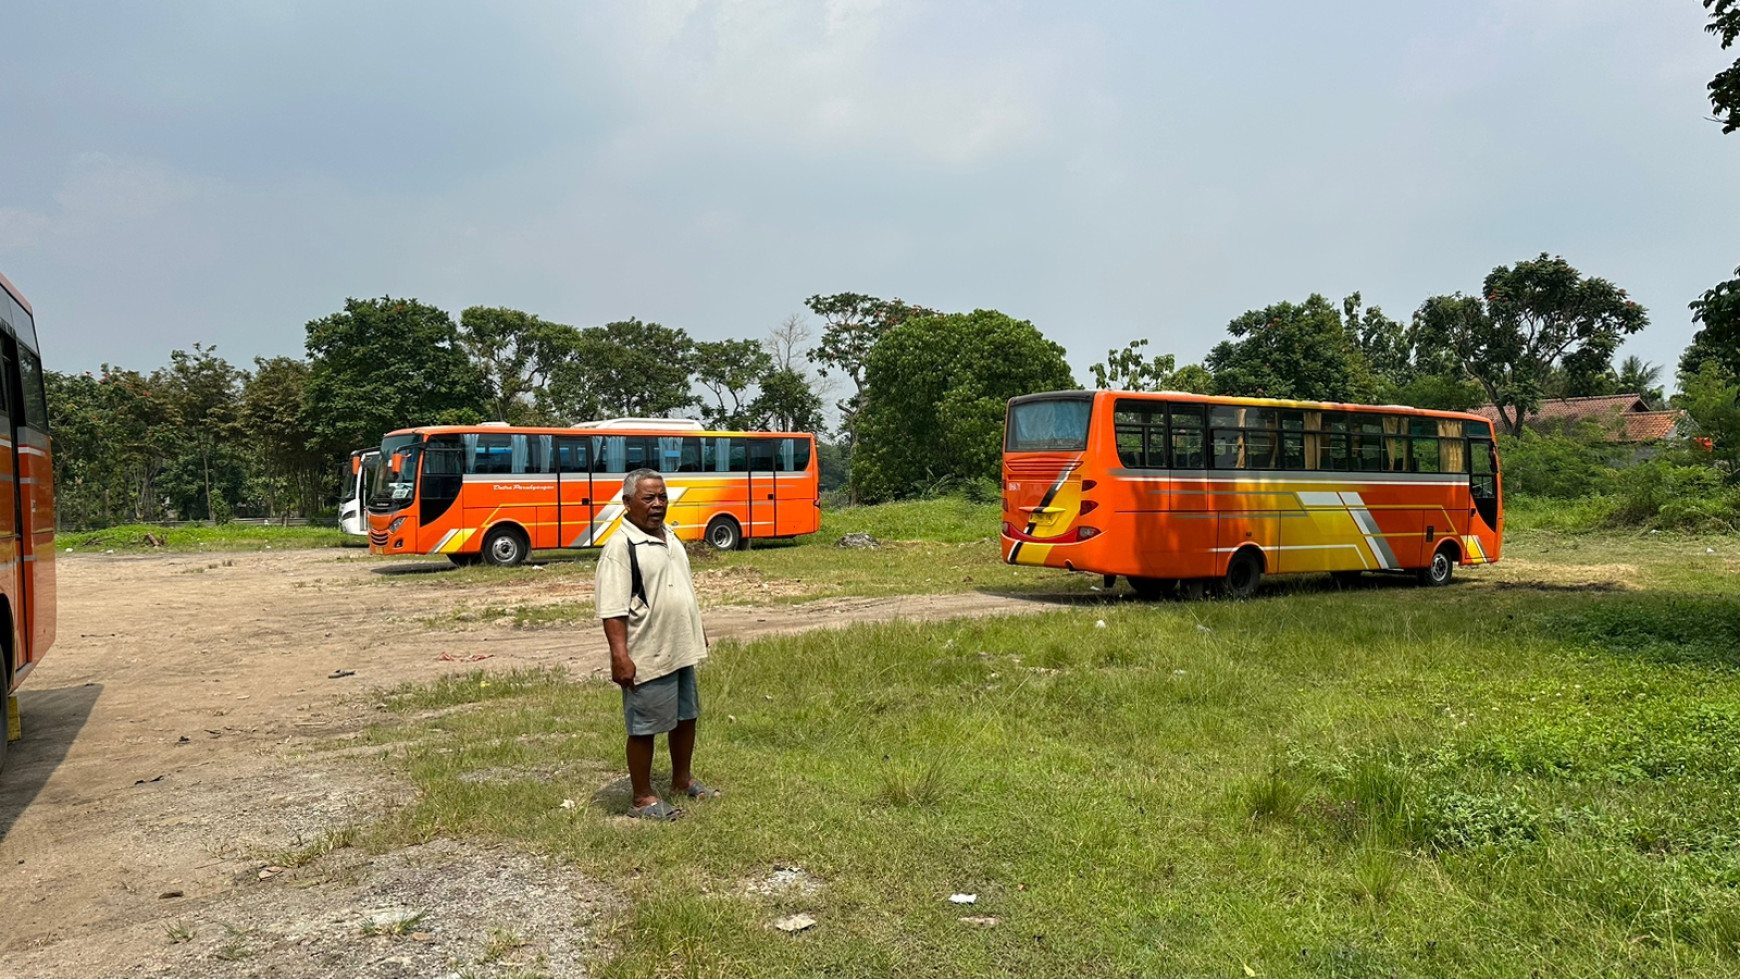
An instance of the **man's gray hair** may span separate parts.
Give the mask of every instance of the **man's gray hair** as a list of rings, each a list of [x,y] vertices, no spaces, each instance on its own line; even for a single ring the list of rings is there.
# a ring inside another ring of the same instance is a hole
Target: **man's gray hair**
[[[625,502],[637,492],[639,482],[646,478],[658,478],[662,480],[662,475],[659,471],[649,468],[640,468],[626,474],[623,481],[622,495]]]

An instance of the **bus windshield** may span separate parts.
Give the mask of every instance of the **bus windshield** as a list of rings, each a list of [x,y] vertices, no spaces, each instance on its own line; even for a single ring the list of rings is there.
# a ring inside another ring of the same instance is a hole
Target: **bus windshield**
[[[372,466],[371,482],[368,501],[369,509],[380,512],[402,509],[413,501],[422,445],[416,442],[414,436],[395,436],[383,440],[381,454]],[[391,463],[396,454],[401,463],[396,471]]]
[[[1086,447],[1092,403],[1088,398],[1075,397],[1025,401],[1013,405],[1010,413],[1005,449],[1009,452],[1061,451],[1083,451]]]

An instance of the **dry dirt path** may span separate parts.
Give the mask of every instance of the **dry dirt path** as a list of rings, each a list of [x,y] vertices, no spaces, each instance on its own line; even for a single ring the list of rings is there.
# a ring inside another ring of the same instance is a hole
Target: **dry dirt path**
[[[511,852],[446,843],[360,863],[324,882],[295,881],[293,871],[260,880],[262,857],[407,798],[408,787],[383,782],[379,765],[305,747],[363,729],[374,715],[370,691],[462,670],[557,666],[581,676],[605,668],[602,635],[591,622],[535,629],[438,630],[426,622],[456,603],[508,605],[557,593],[588,599],[589,582],[570,575],[543,581],[531,571],[507,581],[460,588],[440,579],[441,564],[381,561],[353,552],[324,550],[134,556],[70,555],[60,560],[60,617],[57,644],[19,694],[26,737],[14,743],[0,785],[0,976],[394,976],[501,973],[534,954],[551,975],[578,974],[587,951],[585,925],[610,903],[610,895]],[[742,638],[896,618],[935,619],[1035,611],[1044,603],[970,593],[873,599],[834,599],[799,605],[711,608],[705,617],[715,638]],[[520,921],[527,949],[480,963],[489,920]],[[356,937],[371,914],[418,939]],[[391,922],[395,907],[442,911],[403,928]]]

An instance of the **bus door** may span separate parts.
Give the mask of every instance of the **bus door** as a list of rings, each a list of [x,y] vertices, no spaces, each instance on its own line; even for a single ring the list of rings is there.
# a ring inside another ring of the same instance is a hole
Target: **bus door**
[[[4,373],[0,380],[0,397],[6,410],[5,435],[10,441],[6,451],[0,453],[0,477],[10,484],[10,488],[0,494],[0,563],[8,569],[0,586],[0,591],[9,600],[13,613],[11,647],[13,654],[10,666],[14,670],[25,665],[28,647],[25,637],[29,635],[25,610],[29,606],[26,591],[29,578],[22,559],[28,535],[23,528],[23,486],[19,467],[22,417],[15,339],[5,335],[3,342]],[[5,672],[7,664],[0,661],[0,696],[6,695],[11,677]]]
[[[558,482],[558,518],[560,543],[564,547],[588,546],[595,512],[592,487],[592,436],[555,436],[556,471]]]
[[[809,473],[812,453],[810,439],[799,436],[778,439],[775,459],[776,469],[778,516],[777,536],[787,536],[815,532],[820,510],[815,505],[815,487]]]
[[[748,439],[749,460],[748,487],[750,521],[746,529],[746,537],[764,538],[776,536],[778,532],[779,511],[777,471],[779,439],[762,436],[753,436]]]

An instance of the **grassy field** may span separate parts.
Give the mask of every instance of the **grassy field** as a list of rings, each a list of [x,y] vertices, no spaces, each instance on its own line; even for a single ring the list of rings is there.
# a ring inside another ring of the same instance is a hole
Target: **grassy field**
[[[423,791],[418,801],[364,836],[377,846],[447,834],[509,840],[565,861],[621,890],[632,902],[598,971],[605,976],[993,975],[1410,976],[1740,975],[1740,817],[1732,798],[1740,767],[1740,544],[1729,538],[1560,534],[1543,528],[1515,534],[1505,564],[1438,591],[1382,580],[1340,591],[1322,577],[1279,582],[1250,602],[1143,604],[1082,593],[1043,616],[951,624],[866,627],[717,648],[701,679],[705,708],[698,772],[728,793],[666,826],[623,820],[620,706],[615,688],[539,674],[473,675],[389,695],[396,716],[370,735]],[[814,893],[745,894],[746,886],[795,865],[821,885]],[[816,927],[790,936],[768,925],[794,911],[814,915]],[[769,549],[745,560],[796,560]],[[952,893],[976,893],[972,906],[950,904]]]
[[[231,524],[217,526],[183,526],[174,528],[151,525],[127,525],[92,531],[56,533],[56,545],[63,551],[70,549],[75,553],[86,550],[137,552],[165,549],[176,551],[218,550],[261,550],[269,547],[280,548],[338,547],[356,543],[360,539],[347,537],[335,527],[283,527]],[[158,542],[153,544],[148,535]]]

